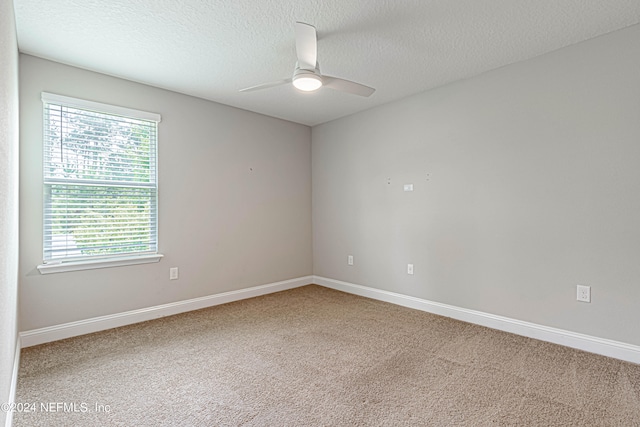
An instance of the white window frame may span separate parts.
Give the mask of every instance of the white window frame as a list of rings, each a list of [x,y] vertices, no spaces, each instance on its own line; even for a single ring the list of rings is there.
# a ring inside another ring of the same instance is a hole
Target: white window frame
[[[155,180],[155,213],[156,217],[155,230],[156,250],[148,252],[138,252],[89,257],[85,259],[81,257],[56,259],[44,259],[42,264],[37,267],[41,274],[45,274],[79,270],[83,270],[158,262],[164,255],[157,252],[158,235],[157,226],[158,205],[157,200],[157,176]],[[157,126],[162,117],[158,114],[70,97],[42,92],[43,113],[48,104],[52,104],[129,118],[155,122]],[[157,175],[157,132],[156,131],[155,150],[155,170]],[[45,241],[47,238],[45,229],[43,229],[43,255],[47,249]],[[51,183],[44,182],[44,169],[46,162],[43,166],[43,189]],[[43,225],[45,222],[46,203],[43,207]],[[43,154],[46,147],[43,134]],[[73,181],[69,179],[68,184],[73,185]],[[43,129],[47,124],[43,122]]]

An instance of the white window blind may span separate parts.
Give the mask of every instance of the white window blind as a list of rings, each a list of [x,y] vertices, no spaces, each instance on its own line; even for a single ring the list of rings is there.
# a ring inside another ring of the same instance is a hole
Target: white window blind
[[[156,114],[51,94],[43,93],[44,127],[43,159],[44,181],[44,224],[43,243],[45,264],[62,262],[157,253],[157,125],[161,117]]]

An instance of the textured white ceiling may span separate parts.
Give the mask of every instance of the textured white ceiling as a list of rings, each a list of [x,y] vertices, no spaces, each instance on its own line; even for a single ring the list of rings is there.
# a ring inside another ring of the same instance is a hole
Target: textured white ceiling
[[[329,0],[315,1],[281,0],[15,0],[19,50],[25,53],[308,125],[315,125],[547,52],[640,22],[640,0]],[[323,73],[356,81],[378,89],[369,99],[325,89],[314,93],[301,93],[289,85],[247,93],[238,93],[240,88],[291,77],[295,64],[294,24],[297,20],[315,25],[318,32],[318,59]]]

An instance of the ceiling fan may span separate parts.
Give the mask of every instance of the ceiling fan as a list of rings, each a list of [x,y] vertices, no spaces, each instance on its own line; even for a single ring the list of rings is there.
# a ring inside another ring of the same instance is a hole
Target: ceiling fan
[[[292,77],[287,79],[262,84],[239,90],[242,92],[247,92],[269,88],[290,83],[299,90],[307,92],[315,91],[323,86],[332,89],[348,93],[367,97],[374,93],[375,89],[355,82],[339,78],[321,74],[317,60],[317,41],[316,30],[314,26],[300,22],[296,22],[296,41],[297,63]]]

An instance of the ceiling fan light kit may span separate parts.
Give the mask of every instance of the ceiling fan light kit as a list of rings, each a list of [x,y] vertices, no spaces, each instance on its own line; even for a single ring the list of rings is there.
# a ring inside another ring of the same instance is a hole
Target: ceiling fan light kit
[[[358,83],[336,77],[324,76],[320,73],[317,58],[317,40],[316,29],[311,25],[300,22],[296,22],[296,45],[297,61],[295,70],[292,78],[253,86],[240,90],[240,92],[247,92],[264,89],[290,83],[297,89],[306,92],[312,92],[324,86],[331,89],[356,95],[367,97],[374,93],[375,89]]]
[[[295,72],[292,81],[295,88],[302,91],[309,92],[314,91],[320,88],[323,84],[322,79],[320,75],[314,71],[300,69],[298,68]]]

